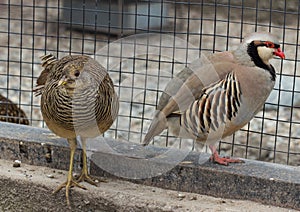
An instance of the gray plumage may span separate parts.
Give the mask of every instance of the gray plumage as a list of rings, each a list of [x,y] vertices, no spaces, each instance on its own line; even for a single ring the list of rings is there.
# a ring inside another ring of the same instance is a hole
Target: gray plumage
[[[165,90],[160,99],[155,115],[143,142],[144,145],[148,145],[153,138],[167,128],[176,136],[184,138],[191,138],[201,142],[205,142],[211,148],[213,155],[211,159],[225,165],[235,160],[220,160],[214,145],[221,139],[232,134],[247,124],[262,107],[274,86],[276,74],[274,68],[268,61],[276,55],[284,59],[284,54],[280,50],[278,41],[274,36],[268,33],[253,33],[246,37],[243,42],[236,50],[213,54],[204,59],[201,59],[195,62],[192,68],[188,67],[179,72],[173,80],[168,83]]]

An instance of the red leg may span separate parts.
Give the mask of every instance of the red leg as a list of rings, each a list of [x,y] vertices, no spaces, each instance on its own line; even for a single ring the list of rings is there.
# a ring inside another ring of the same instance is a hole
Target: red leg
[[[228,163],[244,163],[244,161],[239,159],[233,159],[229,157],[220,157],[217,151],[215,146],[213,145],[209,145],[209,147],[211,150],[212,154],[210,158],[211,161],[218,164],[222,165],[226,165],[226,166],[230,164]]]

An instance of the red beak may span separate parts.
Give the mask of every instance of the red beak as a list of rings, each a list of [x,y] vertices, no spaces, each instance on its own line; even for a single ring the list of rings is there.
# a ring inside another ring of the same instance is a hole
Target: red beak
[[[283,59],[285,59],[285,55],[281,50],[280,48],[277,48],[274,53],[274,55],[275,55]]]

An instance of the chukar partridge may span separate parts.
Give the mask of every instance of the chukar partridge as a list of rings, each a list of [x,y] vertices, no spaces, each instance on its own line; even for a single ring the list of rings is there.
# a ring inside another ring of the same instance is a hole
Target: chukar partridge
[[[78,182],[85,181],[91,184],[96,185],[93,179],[89,176],[88,172],[86,154],[86,139],[96,137],[108,130],[114,121],[117,115],[119,106],[118,96],[115,92],[113,83],[105,68],[88,56],[80,55],[72,56],[74,55],[66,56],[58,60],[52,55],[46,55],[41,57],[43,70],[40,76],[37,80],[37,86],[34,90],[38,96],[41,94],[41,111],[44,119],[49,129],[59,136],[67,139],[71,149],[70,158],[70,163],[67,181],[57,188],[54,193],[65,187],[67,203],[70,207],[69,193],[69,189],[74,186],[85,188]],[[81,174],[77,179],[73,179],[72,173],[74,153],[77,147],[76,135],[81,137],[83,154],[83,166]]]
[[[166,88],[160,99],[157,110],[147,133],[142,144],[147,145],[153,138],[167,128],[177,137],[194,139],[198,142],[206,142],[212,153],[210,160],[216,163],[224,165],[234,162],[243,162],[238,159],[233,159],[226,157],[223,158],[218,155],[215,145],[221,139],[232,134],[247,124],[262,107],[273,88],[275,83],[276,73],[274,68],[268,61],[275,56],[285,59],[285,54],[281,51],[279,43],[275,37],[268,33],[252,33],[246,37],[236,50],[212,54],[204,60],[198,61],[199,66],[195,68],[191,68],[187,67],[177,74],[175,78],[167,84]]]
[[[22,109],[21,109],[14,103],[13,102],[2,95],[0,93],[0,121],[5,122],[9,122],[18,124],[29,125],[29,122],[25,113]]]

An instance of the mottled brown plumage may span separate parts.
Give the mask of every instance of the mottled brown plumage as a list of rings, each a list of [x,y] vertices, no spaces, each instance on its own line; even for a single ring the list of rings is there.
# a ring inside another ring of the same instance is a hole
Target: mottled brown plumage
[[[53,55],[46,55],[41,58],[43,70],[37,81],[37,86],[34,90],[38,96],[41,94],[41,109],[43,117],[49,129],[59,136],[67,139],[69,143],[71,150],[70,167],[67,182],[58,187],[55,193],[64,187],[66,188],[66,196],[68,205],[70,205],[69,196],[69,188],[73,186],[84,187],[77,183],[81,181],[86,181],[94,185],[96,185],[88,173],[86,158],[86,139],[98,136],[108,130],[117,116],[119,104],[117,95],[114,89],[113,83],[106,70],[97,62],[88,56],[83,55],[71,56],[73,55],[66,56],[58,60]],[[83,152],[83,167],[82,172],[78,179],[74,180],[72,176],[73,162],[74,153],[77,145],[76,136],[81,136]]]
[[[13,102],[2,95],[0,93],[0,121],[5,122],[9,122],[18,124],[29,125],[29,122],[23,110],[21,109],[14,103]]]
[[[265,101],[274,87],[276,74],[275,70],[269,62],[274,56],[284,57],[277,40],[274,36],[268,33],[253,33],[245,38],[243,42],[236,50],[213,54],[205,58],[195,61],[192,66],[184,69],[171,81],[168,84],[160,99],[154,118],[144,139],[143,144],[146,145],[157,135],[167,128],[176,136],[184,138],[192,138],[199,142],[205,142],[210,148],[212,152],[212,160],[220,164],[227,165],[231,162],[240,162],[242,161],[228,158],[220,158],[216,150],[215,143],[221,139],[232,134],[247,124],[262,107]]]

